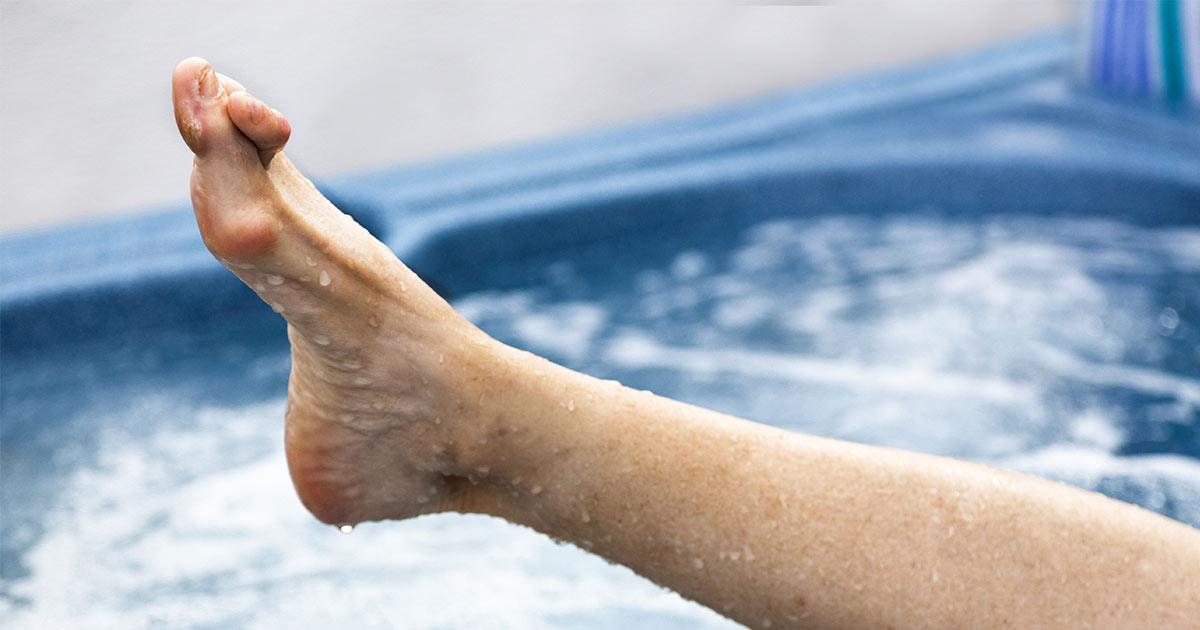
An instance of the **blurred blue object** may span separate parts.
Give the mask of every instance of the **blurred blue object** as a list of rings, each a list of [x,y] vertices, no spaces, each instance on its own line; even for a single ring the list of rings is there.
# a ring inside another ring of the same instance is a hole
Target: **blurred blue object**
[[[1183,102],[1200,103],[1200,0],[1086,0],[1083,4],[1086,25],[1086,72],[1089,83],[1099,87],[1133,95],[1159,97],[1168,102]]]

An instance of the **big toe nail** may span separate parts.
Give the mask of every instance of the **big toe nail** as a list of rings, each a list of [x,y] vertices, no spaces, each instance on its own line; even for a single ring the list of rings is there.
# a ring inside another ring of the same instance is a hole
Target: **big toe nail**
[[[218,76],[211,64],[201,58],[193,57],[183,60],[174,70],[172,80],[174,107],[177,125],[184,140],[195,153],[201,153],[205,148],[209,136],[227,131],[230,126],[223,102],[223,93]]]

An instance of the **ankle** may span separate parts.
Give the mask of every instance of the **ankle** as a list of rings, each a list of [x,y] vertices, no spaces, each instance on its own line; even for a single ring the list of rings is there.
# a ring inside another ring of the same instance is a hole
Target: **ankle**
[[[469,480],[474,484],[485,480],[494,481],[501,479],[514,464],[519,465],[521,450],[517,442],[534,430],[527,413],[527,398],[523,399],[519,392],[527,391],[535,376],[529,366],[532,355],[516,350],[477,331],[453,355],[446,358],[447,366],[453,361],[453,379],[458,380],[456,401],[459,418],[455,421],[455,430],[450,436],[449,460],[451,467],[449,473]]]
[[[535,504],[557,483],[556,475],[570,469],[577,445],[587,442],[585,434],[602,430],[597,407],[602,400],[621,393],[616,385],[609,391],[608,383],[583,375],[529,353],[490,340],[481,346],[479,390],[471,390],[478,398],[478,409],[454,452],[455,473],[467,481],[463,496],[465,510],[508,518],[513,511]]]

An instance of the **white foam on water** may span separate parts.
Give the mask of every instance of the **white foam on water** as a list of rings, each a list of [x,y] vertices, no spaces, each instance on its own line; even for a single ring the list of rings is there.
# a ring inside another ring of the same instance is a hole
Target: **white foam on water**
[[[1122,444],[1125,438],[1124,433],[1110,418],[1094,409],[1088,409],[1071,420],[1069,426],[1069,433],[1072,440],[1079,444],[1096,448],[1106,452],[1111,452]]]
[[[700,252],[689,250],[681,253],[676,256],[671,266],[671,272],[674,278],[681,280],[688,280],[700,276],[706,268],[707,262],[705,256]]]
[[[465,317],[473,321],[490,320],[502,320],[510,323],[514,331],[531,350],[570,359],[578,359],[588,354],[597,335],[608,324],[608,310],[597,304],[582,302],[558,302],[538,305],[534,310],[535,296],[523,290],[505,293],[480,293],[456,301],[454,307]]]
[[[775,309],[775,302],[764,296],[751,295],[738,300],[724,300],[715,307],[713,315],[714,322],[723,329],[737,329],[747,327],[763,321],[773,316]]]
[[[1042,345],[1037,348],[1037,356],[1044,364],[1053,368],[1056,372],[1077,381],[1101,386],[1135,390],[1141,392],[1166,395],[1194,408],[1200,408],[1200,380],[1176,375],[1159,370],[1125,365],[1103,364],[1086,361],[1055,348]]]
[[[1060,443],[1026,453],[995,461],[996,465],[1061,481],[1085,488],[1103,490],[1110,486],[1116,486],[1127,492],[1136,492],[1143,506],[1161,512],[1170,504],[1177,519],[1194,524],[1200,522],[1200,460],[1172,454],[1118,456],[1105,449],[1087,445]]]
[[[528,313],[513,322],[518,335],[536,351],[558,355],[570,358],[580,358],[587,354],[596,335],[603,328],[608,314],[605,310],[594,304],[570,302],[561,304],[533,313]]]
[[[700,373],[733,373],[758,379],[786,379],[855,389],[882,390],[907,395],[928,395],[975,398],[1005,402],[1027,402],[1033,400],[1036,390],[1032,387],[996,379],[983,379],[951,373],[939,373],[912,367],[893,367],[761,351],[678,348],[663,345],[646,336],[627,331],[608,343],[605,359],[614,365],[627,368],[657,367]]]
[[[549,288],[480,293],[455,302],[462,314],[511,341],[644,389],[818,434],[976,459],[1106,492],[1200,525],[1200,461],[1179,454],[1120,454],[1131,439],[1197,421],[1200,405],[1200,348],[1193,348],[1197,297],[1200,266],[1200,229],[1138,228],[1108,221],[1031,219],[955,223],[941,219],[836,217],[774,221],[753,227],[730,252],[680,252],[655,267],[629,270],[627,287],[587,287],[585,279],[562,265]],[[294,498],[281,449],[282,401],[240,409],[181,410],[161,401],[140,401],[129,413],[159,427],[159,418],[194,415],[183,429],[108,431],[93,468],[67,443],[56,456],[57,466],[76,466],[23,561],[32,574],[6,586],[29,607],[8,604],[0,627],[107,627],[205,625],[248,627],[458,627],[531,628],[611,625],[614,609],[630,619],[665,616],[696,628],[729,626],[714,614],[571,547],[558,546],[532,532],[483,517],[441,516],[387,524],[362,524],[348,537],[311,519]],[[230,459],[247,444],[258,445],[259,456]],[[1167,307],[1175,314],[1170,328],[1161,324]]]
[[[584,619],[618,609],[637,615],[667,616],[686,626],[735,627],[713,613],[661,589],[623,569],[528,530],[485,517],[442,515],[395,523],[363,523],[349,537],[319,523],[304,511],[292,490],[280,442],[283,402],[238,409],[208,409],[197,415],[193,429],[170,429],[149,435],[110,431],[102,437],[97,467],[76,467],[52,511],[43,520],[45,531],[23,557],[31,575],[10,584],[12,595],[31,600],[28,606],[9,605],[0,626],[15,628],[110,628],[152,625],[265,628],[372,627],[441,628],[448,627],[529,628],[562,627],[560,619]],[[251,441],[266,445],[266,455],[228,467],[228,452]]]
[[[1168,488],[1160,509],[1196,524],[1195,491],[1189,475],[1167,480],[1153,458],[1114,455],[1153,425],[1196,422],[1200,408],[1200,346],[1178,337],[1196,326],[1196,314],[1180,305],[1199,302],[1200,229],[1137,227],[1106,219],[1055,219],[1019,217],[961,221],[912,215],[888,217],[825,217],[771,220],[744,231],[740,244],[727,251],[684,251],[655,266],[631,269],[627,288],[606,283],[593,291],[577,278],[568,303],[541,289],[475,295],[466,300],[482,324],[533,350],[552,348],[573,333],[543,323],[542,314],[592,294],[601,329],[587,328],[589,353],[572,355],[583,367],[631,380],[667,395],[820,435],[1024,466],[1023,456],[1039,452],[1064,454],[1043,473],[1154,506],[1153,484]],[[1087,469],[1095,460],[1080,457],[1106,453],[1107,476],[1071,475],[1073,462]]]

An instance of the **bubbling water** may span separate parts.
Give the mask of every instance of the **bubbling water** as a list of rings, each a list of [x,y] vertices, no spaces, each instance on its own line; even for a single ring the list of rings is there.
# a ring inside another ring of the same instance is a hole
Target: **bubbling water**
[[[972,459],[1065,480],[1200,526],[1200,230],[1193,228],[1143,228],[1106,220],[1014,217],[961,221],[916,216],[836,217],[774,220],[751,227],[730,247],[682,251],[666,261],[620,271],[625,277],[594,277],[583,262],[561,261],[542,285],[512,291],[479,293],[459,300],[455,305],[490,334],[579,369],[697,404],[806,433]]]
[[[750,228],[728,247],[683,252],[638,266],[603,264],[595,274],[573,259],[549,266],[544,282],[520,289],[464,296],[455,306],[490,333],[586,372],[734,414],[809,433],[964,457],[1052,477],[1138,503],[1193,525],[1200,525],[1200,421],[1200,229],[1135,227],[1111,222],[1018,218],[957,222],[942,219],[833,217],[774,221]],[[5,561],[15,557],[23,569],[0,585],[0,628],[182,626],[388,627],[403,618],[406,627],[736,627],[719,616],[582,551],[485,517],[441,515],[354,529],[355,536],[335,536],[306,512],[294,496],[279,435],[284,401],[234,408],[201,408],[152,392],[115,411],[80,410],[103,431],[93,450],[64,442],[49,460],[62,475],[53,506],[37,518],[38,530],[4,542]],[[748,541],[731,540],[713,557],[680,556],[698,572],[757,562]],[[528,494],[566,496],[570,487],[529,485]],[[792,574],[795,580],[817,579],[807,560]],[[919,578],[945,586],[950,578],[936,570]],[[779,509],[795,505],[791,494],[781,493]]]

